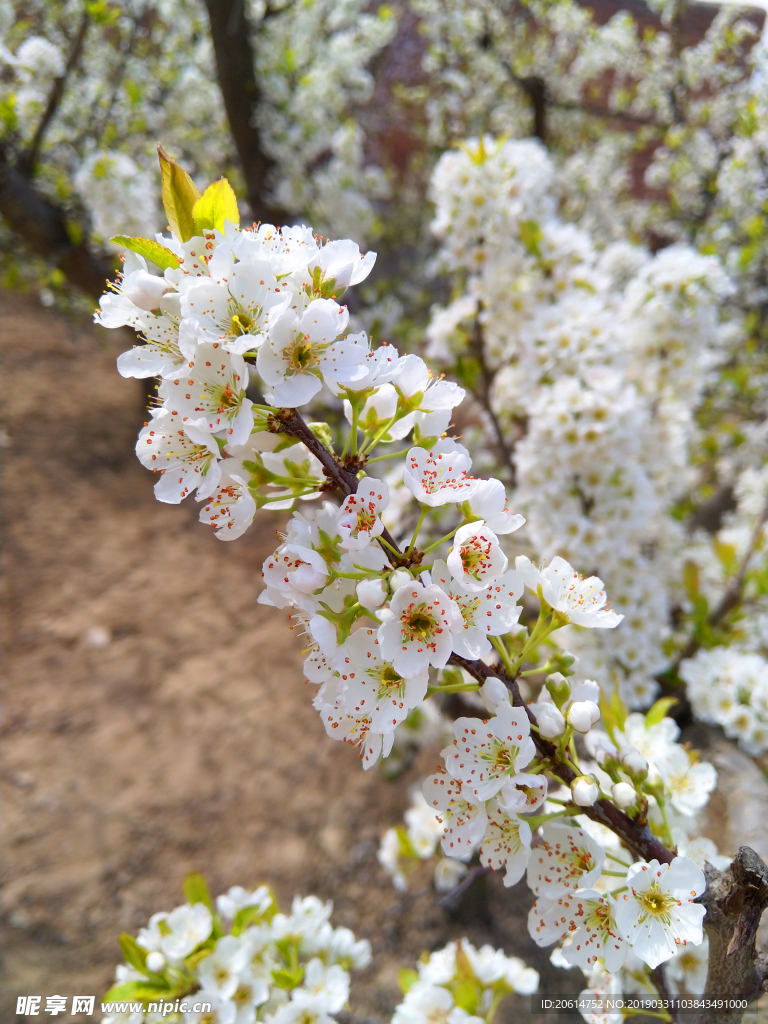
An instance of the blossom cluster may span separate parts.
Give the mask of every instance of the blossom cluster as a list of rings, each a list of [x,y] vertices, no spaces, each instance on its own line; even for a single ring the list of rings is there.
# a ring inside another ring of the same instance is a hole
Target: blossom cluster
[[[501,1000],[508,994],[530,995],[538,990],[539,974],[518,958],[506,956],[503,951],[486,944],[478,950],[465,938],[450,943],[444,948],[423,957],[416,971],[401,971],[401,984],[405,997],[393,1013],[392,1024],[424,1024],[429,1021],[438,1024],[479,1024],[492,1018]]]
[[[434,309],[427,352],[445,366],[464,366],[478,355],[476,336],[481,338],[480,356],[492,378],[488,408],[515,454],[502,472],[516,476],[515,501],[529,519],[526,534],[539,558],[550,559],[556,552],[593,567],[608,584],[616,607],[626,615],[623,628],[609,643],[598,634],[567,639],[586,670],[610,690],[617,684],[631,706],[645,706],[655,696],[654,676],[666,668],[671,608],[678,597],[687,539],[675,507],[694,482],[688,453],[699,432],[693,414],[716,367],[727,355],[728,330],[718,322],[718,306],[732,289],[717,260],[680,245],[654,255],[623,242],[598,250],[589,233],[559,219],[552,198],[553,161],[535,141],[500,141],[486,135],[442,156],[432,176],[432,194],[437,208],[433,229],[441,241],[440,264],[465,285],[449,307]]]
[[[267,1024],[330,1024],[348,1002],[351,970],[364,969],[371,961],[370,942],[356,939],[350,929],[331,926],[332,903],[313,897],[295,897],[289,914],[282,912],[272,891],[263,885],[251,891],[236,885],[212,903],[202,876],[191,875],[185,885],[186,903],[169,912],[155,913],[135,937],[122,935],[121,945],[126,962],[117,967],[116,982],[104,1000],[115,1002],[144,1002],[145,1011],[107,1013],[101,1024],[154,1024],[161,1021],[182,1024],[246,1024],[258,1021]],[[167,1013],[161,1006],[192,995],[199,997],[185,1000],[191,1006],[207,1003],[211,1009]]]
[[[748,653],[725,647],[716,647],[709,650],[701,650],[691,659],[684,660],[680,667],[680,674],[687,686],[687,694],[697,717],[702,721],[722,727],[728,737],[736,740],[747,753],[757,756],[768,750],[768,660],[757,653]]]
[[[203,877],[192,874],[184,883],[187,902],[171,911],[155,913],[135,937],[124,933],[119,941],[126,961],[116,968],[116,983],[105,996],[104,1003],[144,1003],[143,1010],[118,1010],[103,1017],[102,1024],[308,1024],[333,1024],[336,1014],[348,1007],[351,973],[371,964],[371,943],[357,939],[349,928],[331,926],[332,903],[313,896],[293,898],[290,913],[282,912],[274,893],[264,884],[252,891],[236,885],[212,901]],[[501,1000],[513,993],[524,995],[537,991],[540,976],[520,959],[487,945],[477,950],[465,937],[423,957],[416,971],[404,967],[399,974],[405,998],[395,1009],[391,1024],[478,1024],[491,1020]],[[174,1008],[181,1003],[192,1009]]]
[[[645,716],[626,712],[616,700],[606,709],[605,730],[598,728],[598,685],[591,681],[573,684],[560,673],[550,675],[537,703],[531,705],[540,735],[569,746],[572,737],[581,736],[590,759],[582,758],[570,792],[539,771],[531,775],[532,746],[526,716],[510,706],[496,679],[488,681],[483,696],[488,701],[499,698],[492,719],[462,718],[454,723],[455,741],[442,752],[446,767],[423,783],[427,807],[416,799],[406,815],[406,828],[387,830],[378,857],[400,890],[407,886],[406,874],[414,860],[432,857],[438,834],[445,857],[467,863],[478,852],[480,863],[494,871],[505,869],[504,885],[512,885],[523,876],[538,899],[529,917],[529,933],[540,946],[562,941],[562,962],[579,966],[587,973],[599,968],[616,973],[630,954],[634,961],[652,968],[678,954],[685,944],[701,945],[703,908],[692,901],[704,890],[704,861],[721,868],[729,863],[711,840],[699,835],[699,816],[716,784],[716,769],[677,741],[680,728],[665,714],[665,700]],[[592,806],[601,795],[632,815],[641,807],[653,830],[680,853],[670,864],[633,859],[614,834],[579,811]],[[450,877],[444,860],[436,862],[435,887],[442,889]],[[684,878],[685,900],[678,892],[677,874]]]

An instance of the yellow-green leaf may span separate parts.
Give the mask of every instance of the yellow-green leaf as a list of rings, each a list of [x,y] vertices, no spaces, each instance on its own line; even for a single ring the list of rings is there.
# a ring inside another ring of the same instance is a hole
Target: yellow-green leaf
[[[188,903],[192,904],[201,903],[213,912],[214,908],[207,883],[204,877],[199,873],[193,872],[186,876],[183,887],[184,894]]]
[[[718,537],[714,537],[712,542],[715,553],[719,560],[725,571],[729,573],[735,568],[736,560],[736,546],[720,541]]]
[[[409,990],[419,979],[418,972],[410,968],[401,968],[399,972],[398,979],[399,986],[403,994],[407,994]]]
[[[610,706],[617,729],[623,733],[626,720],[628,716],[628,711],[619,694],[618,688],[615,688],[610,697]]]
[[[240,226],[239,213],[236,196],[227,179],[223,178],[208,186],[193,207],[193,211],[197,232],[216,229],[223,231],[225,220],[231,221],[235,226]]]
[[[656,701],[646,714],[645,719],[646,726],[649,727],[659,723],[666,715],[670,708],[678,703],[678,699],[674,697],[664,697]]]
[[[193,211],[194,205],[200,197],[200,193],[191,178],[183,168],[166,153],[160,144],[158,144],[158,154],[160,161],[162,180],[162,200],[170,227],[183,243],[197,234]]]
[[[467,978],[459,978],[453,988],[453,993],[456,1006],[464,1010],[469,1014],[474,1016],[477,1013],[479,998],[478,988],[477,983]]]
[[[116,235],[110,240],[115,244],[132,251],[149,260],[162,270],[169,268],[176,269],[180,266],[179,260],[171,250],[157,242],[143,237],[133,237],[122,235]]]
[[[459,980],[467,980],[474,983],[476,977],[471,962],[463,948],[462,940],[458,941],[455,957],[456,967],[456,974]]]
[[[684,588],[687,595],[692,601],[698,597],[700,590],[700,574],[698,565],[694,562],[690,560],[686,560],[683,565],[682,575]]]

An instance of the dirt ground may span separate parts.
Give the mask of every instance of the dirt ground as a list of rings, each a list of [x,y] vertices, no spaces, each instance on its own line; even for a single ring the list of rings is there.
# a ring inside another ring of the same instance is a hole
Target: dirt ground
[[[549,968],[547,952],[533,949],[523,920],[531,901],[524,885],[509,893],[493,878],[484,908],[469,901],[458,921],[438,907],[426,874],[417,879],[407,900],[397,895],[375,858],[382,830],[402,819],[408,789],[436,765],[437,750],[426,750],[396,783],[387,783],[377,768],[364,774],[352,750],[327,739],[301,674],[300,639],[289,632],[286,613],[257,606],[261,566],[281,521],[267,516],[240,541],[224,545],[197,522],[194,502],[175,508],[154,501],[151,477],[133,457],[136,431],[144,420],[139,382],[120,379],[113,363],[122,343],[113,333],[73,322],[15,295],[5,295],[3,305],[4,574],[3,859],[4,976],[1,1020],[13,1022],[18,994],[102,994],[112,981],[120,931],[136,931],[152,913],[181,903],[180,885],[187,871],[203,871],[216,894],[235,884],[271,883],[283,901],[312,892],[335,901],[334,921],[373,941],[374,966],[353,979],[352,1012],[388,1018],[398,998],[397,967],[461,934],[501,946],[546,973],[541,989],[557,993],[579,982]],[[509,1000],[496,1019],[533,1021],[525,1000]]]

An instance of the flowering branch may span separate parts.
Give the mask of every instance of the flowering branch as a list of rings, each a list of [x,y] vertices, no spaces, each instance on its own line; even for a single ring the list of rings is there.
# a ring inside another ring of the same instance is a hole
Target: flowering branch
[[[579,809],[584,813],[612,830],[638,854],[648,860],[655,859],[662,863],[671,863],[676,852],[667,848],[655,837],[647,826],[641,827],[609,800],[600,799],[593,806]],[[276,416],[280,426],[276,428],[302,441],[322,464],[325,473],[346,496],[357,491],[357,478],[338,461],[312,432],[297,409],[280,409]],[[536,718],[522,698],[516,676],[511,676],[500,666],[489,667],[483,661],[466,659],[453,652],[449,662],[466,670],[481,684],[491,677],[499,678],[510,691],[514,707],[524,708],[530,721],[535,724]],[[534,732],[533,739],[540,757],[550,762],[552,774],[568,787],[577,778],[576,772],[559,758],[556,746]],[[396,551],[401,551],[388,534],[386,538]]]

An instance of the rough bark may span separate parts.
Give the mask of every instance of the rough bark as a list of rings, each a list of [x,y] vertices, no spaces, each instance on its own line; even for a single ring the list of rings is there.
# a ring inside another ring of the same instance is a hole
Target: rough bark
[[[705,999],[726,999],[751,1000],[757,998],[768,987],[768,958],[756,950],[755,938],[762,914],[768,903],[768,867],[750,847],[742,846],[732,864],[723,872],[706,865],[707,887],[699,901],[708,909],[704,924],[709,940],[709,963]],[[740,1009],[712,1008],[691,1019],[691,1024],[740,1024],[744,1010]]]
[[[262,150],[259,130],[255,122],[260,96],[255,73],[254,55],[251,43],[251,28],[248,22],[244,0],[204,0],[208,13],[216,63],[217,76],[233,139],[246,185],[247,197],[253,218],[257,221],[275,222],[280,212],[269,207],[264,198],[266,177],[273,163]]]
[[[87,240],[73,241],[67,228],[66,214],[35,188],[34,184],[16,167],[8,162],[4,148],[0,146],[0,213],[13,231],[30,251],[56,266],[64,273],[69,282],[96,299],[105,291],[105,281],[114,275],[114,267],[105,259],[90,250]]]

